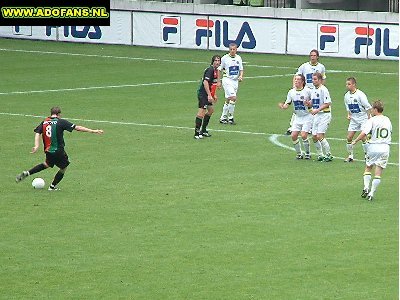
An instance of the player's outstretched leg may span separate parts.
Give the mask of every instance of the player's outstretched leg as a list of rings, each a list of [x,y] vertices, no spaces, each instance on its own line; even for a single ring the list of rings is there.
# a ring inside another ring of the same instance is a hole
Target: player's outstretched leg
[[[30,175],[28,171],[23,171],[23,172],[17,175],[16,178],[16,182],[18,183]]]

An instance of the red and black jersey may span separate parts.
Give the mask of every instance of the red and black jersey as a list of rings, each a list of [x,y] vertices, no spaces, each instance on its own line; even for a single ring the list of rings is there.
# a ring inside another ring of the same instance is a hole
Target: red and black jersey
[[[207,94],[204,87],[204,80],[208,81],[211,94],[212,94],[213,97],[215,95],[216,87],[218,76],[218,70],[213,67],[214,66],[209,66],[209,67],[205,69],[204,73],[199,86],[198,91],[198,96],[201,97],[207,97]]]
[[[55,117],[48,117],[37,126],[33,131],[37,133],[42,134],[43,143],[45,152],[54,153],[60,150],[63,150],[65,145],[63,134],[64,130],[71,132],[74,130],[76,125],[66,120]]]

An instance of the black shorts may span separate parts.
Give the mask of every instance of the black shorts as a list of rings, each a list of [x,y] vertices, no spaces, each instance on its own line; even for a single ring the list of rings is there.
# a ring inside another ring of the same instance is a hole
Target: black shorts
[[[207,96],[203,97],[205,96],[199,96],[198,99],[198,107],[201,108],[205,109],[209,106],[211,106],[214,104],[208,101],[208,97]]]
[[[46,152],[46,163],[49,167],[53,168],[54,166],[55,165],[61,169],[63,169],[67,167],[70,163],[68,159],[68,156],[64,150],[62,150],[54,153],[52,153]]]

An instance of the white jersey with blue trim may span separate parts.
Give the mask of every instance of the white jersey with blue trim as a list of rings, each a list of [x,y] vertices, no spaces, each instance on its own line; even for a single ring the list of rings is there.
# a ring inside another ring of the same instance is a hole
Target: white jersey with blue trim
[[[355,120],[356,121],[361,121],[367,119],[368,119],[368,112],[372,107],[368,101],[367,97],[364,92],[363,92],[357,88],[353,93],[349,91],[344,95],[344,101],[346,109],[351,115],[351,118]]]
[[[229,78],[233,80],[238,80],[240,73],[243,69],[243,65],[241,57],[237,54],[233,57],[229,55],[229,53],[224,55],[221,59],[221,63],[218,69],[224,71],[224,75],[222,76]]]
[[[287,100],[286,98],[285,104],[293,104],[294,112],[297,116],[302,116],[309,115],[310,113],[309,109],[305,104],[304,102],[307,101],[311,100],[311,90],[306,87],[302,88],[304,89],[298,90],[295,88],[290,89],[287,95]]]
[[[362,130],[366,135],[370,134],[370,139],[369,137],[368,143],[373,144],[385,144],[390,145],[391,143],[392,124],[389,118],[383,115],[378,115],[369,119],[364,125]]]
[[[325,71],[326,73],[325,67],[324,65],[318,62],[316,63],[318,64],[313,65],[309,62],[306,62],[299,67],[297,73],[295,74],[299,75],[303,75],[305,78],[306,82],[306,86],[312,89],[314,88],[312,80],[312,76],[313,74],[318,72],[318,73],[322,74],[322,79],[325,80],[326,78]]]
[[[324,85],[320,85],[317,89],[315,86],[313,90],[311,90],[312,94],[312,108],[315,109],[319,109],[323,104],[332,102],[331,99],[330,94],[328,90]],[[331,112],[331,106],[329,106],[318,113],[327,113]]]

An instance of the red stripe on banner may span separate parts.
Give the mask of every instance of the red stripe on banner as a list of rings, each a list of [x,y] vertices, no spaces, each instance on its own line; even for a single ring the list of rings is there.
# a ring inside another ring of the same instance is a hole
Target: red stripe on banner
[[[214,25],[214,21],[205,19],[197,19],[196,22],[196,26],[199,27],[207,27],[205,28],[209,27],[212,28]]]
[[[355,34],[362,35],[367,35],[371,36],[374,35],[374,30],[373,28],[369,28],[369,31],[367,27],[356,27],[355,32],[357,33]]]
[[[163,20],[163,24],[172,25],[178,25],[178,19],[174,18],[164,18]]]
[[[321,32],[324,33],[336,33],[336,27],[330,26],[321,26],[320,29]]]

